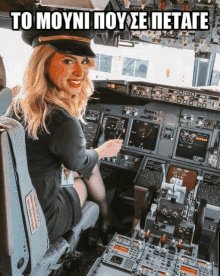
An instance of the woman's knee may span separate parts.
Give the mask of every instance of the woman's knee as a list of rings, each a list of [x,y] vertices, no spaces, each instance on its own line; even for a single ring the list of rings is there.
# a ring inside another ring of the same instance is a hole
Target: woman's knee
[[[74,186],[74,187],[78,194],[80,199],[80,204],[82,208],[84,206],[87,199],[88,194],[87,189],[85,184],[82,180],[78,178],[79,179],[75,179]]]

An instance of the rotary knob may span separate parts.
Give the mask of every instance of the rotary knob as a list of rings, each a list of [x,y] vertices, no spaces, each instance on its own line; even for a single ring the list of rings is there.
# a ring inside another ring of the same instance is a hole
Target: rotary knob
[[[128,155],[124,155],[124,160],[128,160],[129,158],[129,156]]]
[[[173,211],[171,214],[171,217],[175,219],[177,219],[179,217],[179,213],[177,211]]]
[[[167,214],[169,213],[167,208],[165,207],[164,206],[161,210],[161,214],[165,216],[169,215]]]

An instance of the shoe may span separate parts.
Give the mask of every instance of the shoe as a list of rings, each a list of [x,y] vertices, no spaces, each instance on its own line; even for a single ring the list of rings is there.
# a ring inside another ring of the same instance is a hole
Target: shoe
[[[131,222],[125,222],[127,223],[122,223],[118,224],[113,227],[112,227],[114,232],[117,232],[119,234],[126,234],[131,230],[132,224]]]
[[[115,233],[116,232],[120,234],[125,234],[129,232],[131,230],[132,226],[132,222],[130,222],[128,221],[123,223],[122,221],[119,221],[117,217],[112,213],[111,222],[111,226],[110,226],[112,233]]]
[[[110,226],[108,223],[104,222],[100,225],[99,229],[99,233],[102,243],[104,246],[108,244],[108,235],[111,234],[115,234],[117,232],[119,234],[126,234],[131,230],[132,224],[133,223],[127,222],[123,224],[118,224],[114,226]]]
[[[108,244],[108,235],[110,231],[110,227],[107,223],[103,222],[103,224],[102,222],[99,228],[99,232],[100,238],[102,242],[102,243],[104,246]]]

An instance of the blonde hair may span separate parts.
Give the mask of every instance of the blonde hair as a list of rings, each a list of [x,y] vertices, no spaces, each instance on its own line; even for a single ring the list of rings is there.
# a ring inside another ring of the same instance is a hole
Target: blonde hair
[[[47,45],[41,45],[34,48],[33,52],[29,60],[24,76],[24,84],[23,88],[14,98],[10,110],[14,108],[15,115],[20,119],[19,113],[23,111],[24,117],[24,121],[28,136],[34,139],[38,139],[37,134],[38,130],[42,130],[50,133],[46,125],[45,120],[50,113],[52,104],[56,104],[66,110],[67,112],[83,121],[82,117],[85,111],[89,96],[93,93],[94,89],[93,85],[88,76],[88,71],[86,74],[82,85],[81,92],[76,94],[72,99],[66,96],[65,93],[61,93],[55,85],[51,82],[49,80],[47,76],[47,68],[50,61],[56,51]],[[95,60],[90,57],[89,69],[92,69],[95,65]]]

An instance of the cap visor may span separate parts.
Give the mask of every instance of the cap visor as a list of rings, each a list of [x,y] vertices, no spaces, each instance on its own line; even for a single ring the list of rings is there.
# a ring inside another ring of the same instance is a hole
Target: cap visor
[[[85,43],[78,43],[71,41],[66,41],[62,40],[64,41],[56,41],[48,43],[50,46],[59,52],[67,53],[70,54],[78,56],[89,57],[93,57],[91,58],[97,57],[91,49],[90,46]]]

